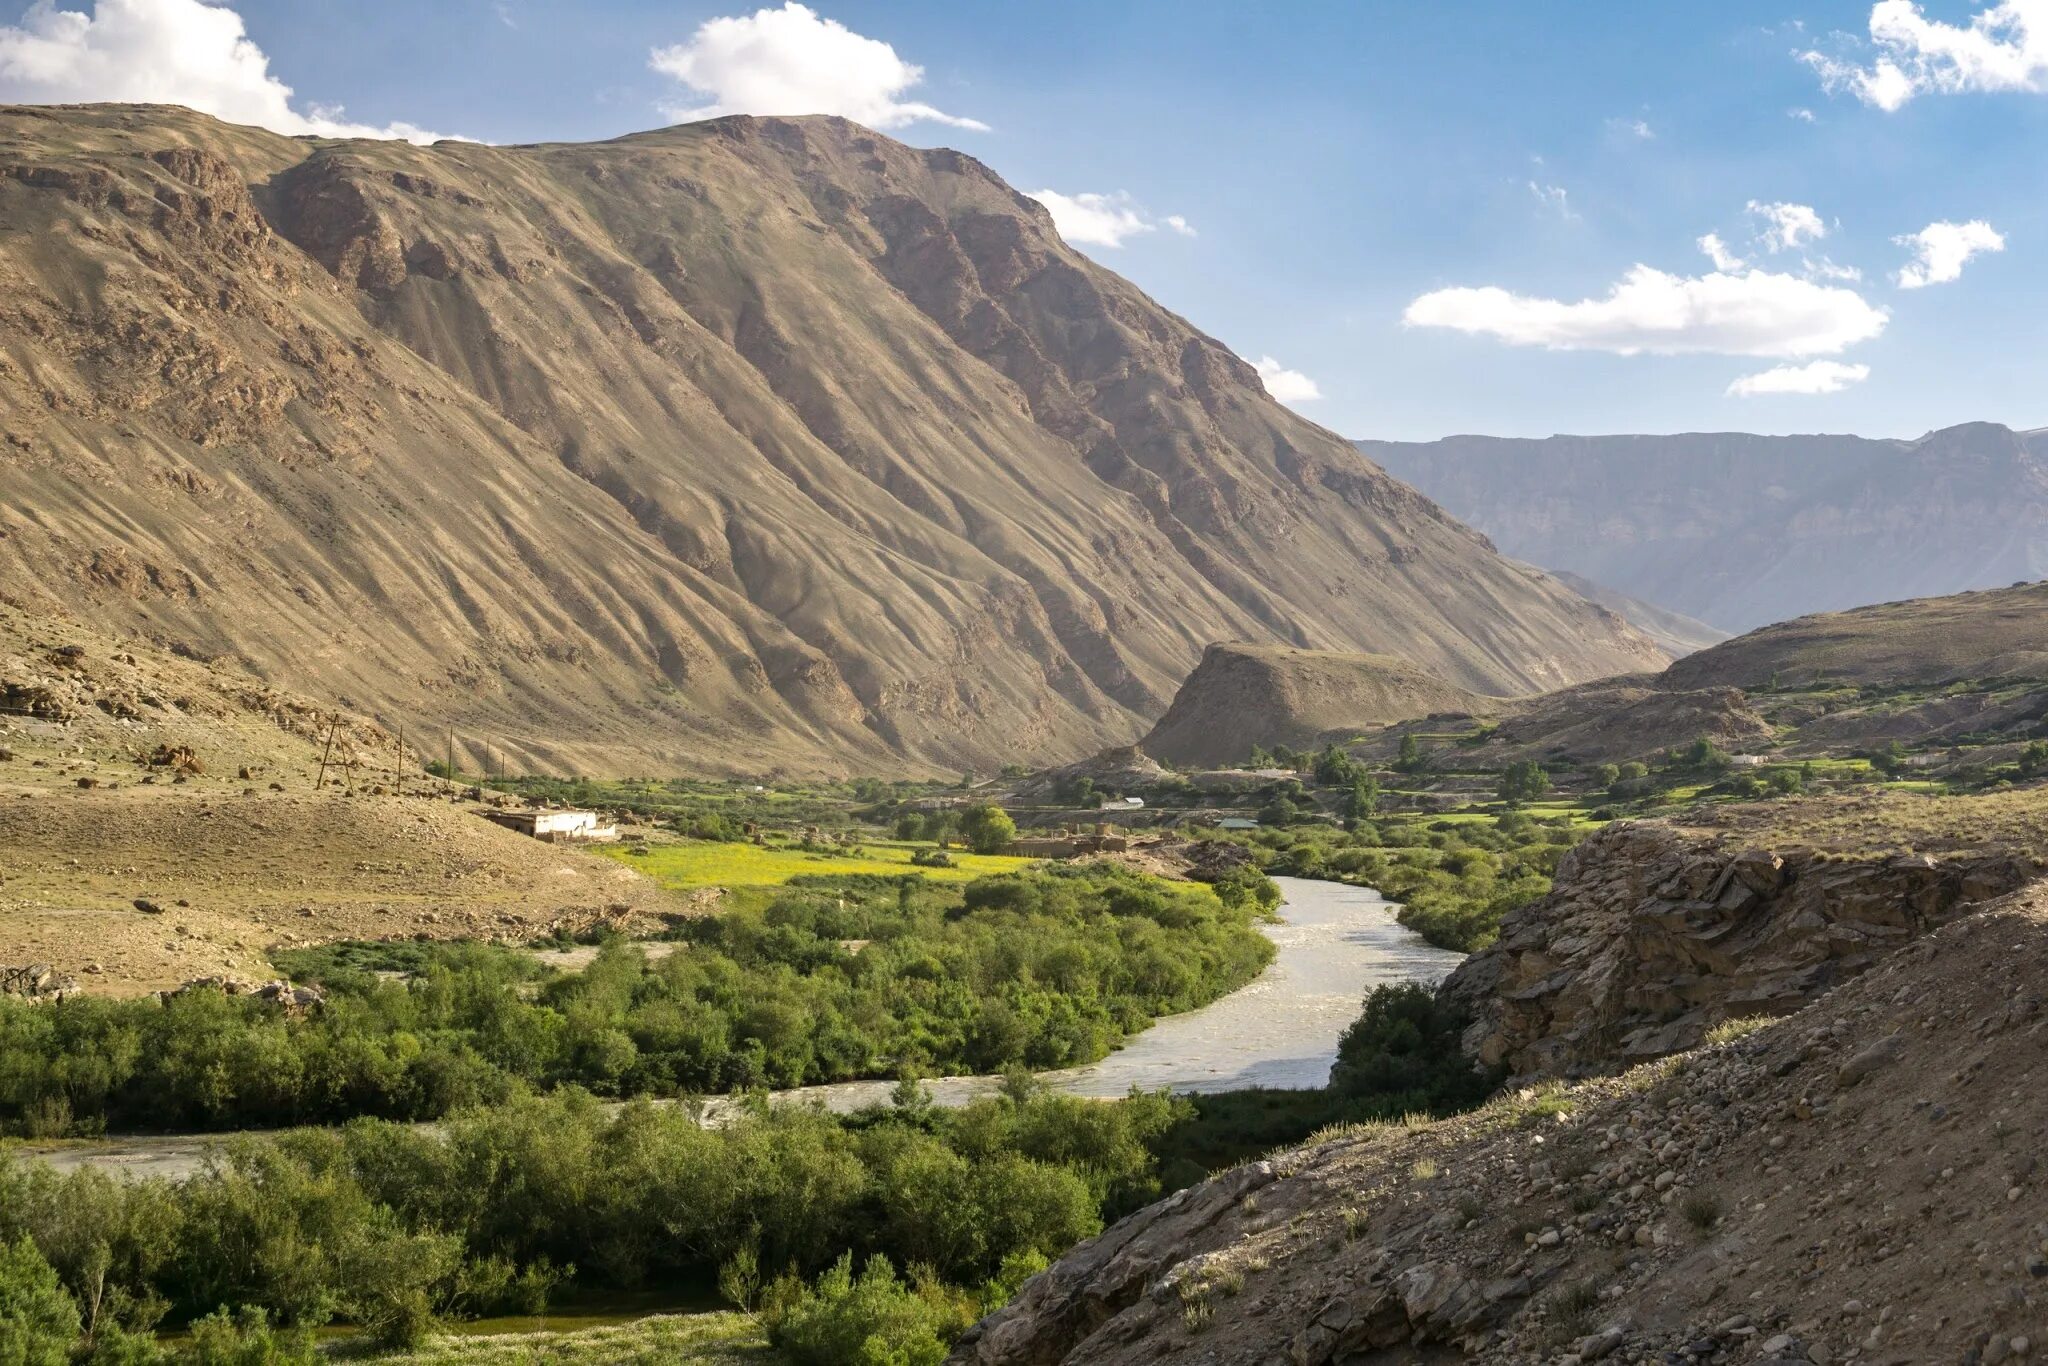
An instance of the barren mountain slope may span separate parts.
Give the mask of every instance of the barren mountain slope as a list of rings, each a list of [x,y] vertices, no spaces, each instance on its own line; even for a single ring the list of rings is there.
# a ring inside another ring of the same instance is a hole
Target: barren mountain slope
[[[1401,660],[1382,655],[1344,653],[1230,643],[1212,645],[1177,693],[1171,707],[1139,745],[1145,753],[1169,762],[1205,765],[1234,764],[1248,759],[1254,746],[1306,746],[1330,732],[1450,712],[1490,711],[1498,702],[1450,685]]]
[[[1967,423],[1908,441],[1825,435],[1761,436],[1733,433],[1504,439],[1461,435],[1429,443],[1359,442],[1366,454],[1493,538],[1511,556],[1615,587],[1731,632],[1791,617],[1885,600],[1997,586],[2048,574],[2048,439],[1992,423]]]
[[[1331,435],[1272,403],[1243,361],[1059,242],[1044,211],[961,153],[914,150],[835,119],[722,119],[594,145],[517,147],[291,140],[162,107],[0,110],[0,580],[28,595],[242,656],[261,672],[420,726],[452,722],[538,766],[588,769],[934,767],[1074,756],[1138,734],[1211,639],[1236,638],[1398,653],[1463,686],[1517,692],[1650,664],[1654,649],[1613,617],[1520,568]]]
[[[2048,905],[2034,888],[1946,926],[1788,1018],[1617,1077],[1551,1091],[1510,1092],[1476,1113],[1433,1124],[1372,1126],[1234,1170],[1138,1213],[1063,1258],[963,1341],[955,1360],[988,1366],[1181,1360],[1208,1363],[1582,1362],[1987,1363],[2024,1357],[2048,1336],[2048,1230],[2037,1139],[2048,1121],[2048,1011],[2035,963],[2048,946]]]

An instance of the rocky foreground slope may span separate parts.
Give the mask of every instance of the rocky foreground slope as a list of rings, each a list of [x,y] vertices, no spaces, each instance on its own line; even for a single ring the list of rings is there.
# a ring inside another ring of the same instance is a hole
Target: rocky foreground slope
[[[1178,1360],[1207,1363],[1554,1362],[1994,1363],[2031,1357],[2048,1344],[2048,1196],[2038,1137],[2048,1130],[2048,1010],[2037,964],[2048,949],[2048,895],[2035,888],[1941,927],[1795,1014],[1613,1078],[1509,1093],[1474,1114],[1432,1124],[1369,1126],[1226,1174],[1134,1215],[1063,1259],[962,1342],[955,1360],[990,1365]]]
[[[490,741],[517,766],[598,772],[940,769],[1069,759],[1137,736],[1214,639],[1395,652],[1465,687],[1519,692],[1655,663],[1657,651],[1614,616],[1513,563],[1343,442],[1271,401],[1245,361],[1061,242],[1045,210],[960,152],[909,148],[841,120],[728,118],[588,145],[502,147],[288,139],[167,107],[0,108],[0,585],[15,599],[65,607],[207,654],[236,654],[266,676],[419,730],[451,724],[474,756]]]

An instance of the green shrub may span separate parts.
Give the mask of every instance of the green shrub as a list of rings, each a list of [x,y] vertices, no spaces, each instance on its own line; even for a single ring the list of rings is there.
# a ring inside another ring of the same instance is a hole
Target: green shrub
[[[871,1256],[856,1277],[850,1252],[819,1277],[814,1286],[786,1282],[771,1289],[764,1314],[772,1344],[797,1366],[938,1366],[946,1357],[949,1343],[972,1322],[972,1310],[962,1296],[936,1283],[927,1273],[914,1273],[910,1282],[900,1279],[885,1257]]]
[[[1459,1040],[1467,1020],[1440,1002],[1432,990],[1415,982],[1377,986],[1366,998],[1362,1014],[1342,1035],[1329,1089],[1341,1097],[1371,1097],[1379,1114],[1390,1117],[1413,1112],[1447,1114],[1479,1104],[1499,1082],[1499,1075],[1480,1073],[1462,1053]]]
[[[261,1308],[245,1308],[232,1314],[224,1309],[192,1322],[190,1341],[176,1356],[179,1366],[315,1366],[319,1359],[312,1332],[304,1327],[287,1330],[275,1328]]]

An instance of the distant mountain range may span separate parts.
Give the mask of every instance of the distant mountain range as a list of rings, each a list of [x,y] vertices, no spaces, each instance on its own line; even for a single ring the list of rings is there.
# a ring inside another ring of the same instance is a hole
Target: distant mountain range
[[[1490,536],[1504,553],[1735,632],[1813,612],[1997,586],[2048,576],[2048,432],[2019,432],[1993,423],[1969,423],[1908,441],[1829,435],[1776,437],[1729,433],[1512,439],[1460,435],[1429,443],[1359,441],[1361,452]]]
[[[1519,693],[1663,661],[1625,622],[1520,564],[1266,393],[1252,365],[1061,241],[1046,209],[961,152],[913,149],[838,118],[726,118],[587,145],[500,146],[293,139],[162,106],[0,109],[0,595],[91,617],[365,711],[515,767],[596,773],[925,771],[1064,760],[1140,736],[1214,640],[1397,654],[1465,688]]]

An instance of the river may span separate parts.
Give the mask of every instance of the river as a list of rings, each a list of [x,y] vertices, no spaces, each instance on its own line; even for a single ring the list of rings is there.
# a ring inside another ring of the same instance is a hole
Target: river
[[[1370,888],[1282,877],[1280,919],[1264,929],[1277,948],[1273,963],[1252,983],[1200,1009],[1162,1019],[1113,1054],[1088,1066],[1041,1074],[1041,1080],[1056,1090],[1097,1099],[1123,1096],[1133,1087],[1204,1093],[1250,1088],[1313,1088],[1325,1085],[1341,1034],[1358,1013],[1362,998],[1373,986],[1405,980],[1435,985],[1455,967],[1463,955],[1433,947],[1395,922],[1395,907]],[[61,1169],[95,1166],[139,1174],[178,1177],[197,1169],[217,1135],[128,1138],[23,1150]],[[841,1113],[888,1101],[896,1083],[872,1081],[831,1084],[775,1093],[777,1103],[814,1102]],[[998,1078],[948,1077],[925,1082],[937,1104],[960,1105],[1000,1087]],[[714,1099],[705,1109],[711,1123],[729,1111],[734,1102]]]

